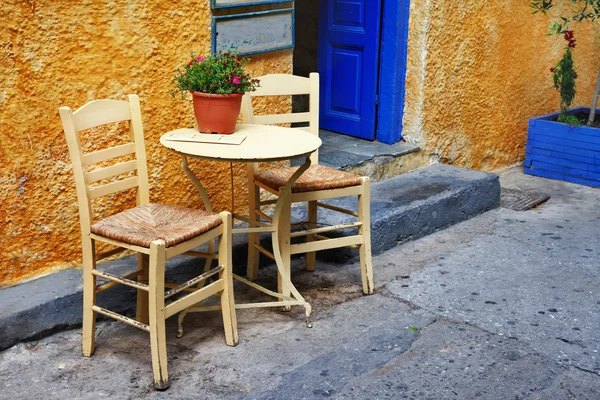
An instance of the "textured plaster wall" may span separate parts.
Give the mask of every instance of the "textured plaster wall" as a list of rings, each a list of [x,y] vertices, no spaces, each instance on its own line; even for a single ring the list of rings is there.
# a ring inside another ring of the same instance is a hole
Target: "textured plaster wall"
[[[79,265],[81,257],[78,216],[72,171],[58,112],[60,106],[67,105],[75,109],[92,100],[103,98],[125,99],[127,94],[134,93],[140,95],[148,158],[152,201],[188,206],[200,206],[200,198],[180,167],[180,160],[159,145],[158,138],[166,131],[195,123],[191,103],[173,100],[168,93],[174,70],[186,61],[191,50],[201,55],[210,51],[211,13],[208,0],[179,0],[175,2],[158,0],[70,1],[4,0],[0,17],[0,245],[0,287],[58,269]],[[196,161],[192,167],[203,180],[216,210],[229,208],[229,165]],[[249,68],[254,77],[272,72],[291,73],[292,51],[278,51],[254,57]],[[243,207],[245,196],[243,185],[245,165],[234,165],[236,188],[236,207]],[[93,149],[108,140],[103,131],[92,133]],[[118,207],[111,198],[99,204],[101,210],[106,213]],[[289,108],[289,101],[270,107]]]
[[[432,0],[411,1],[406,86],[406,94],[403,136],[409,141],[419,144],[434,160],[475,169],[492,170],[524,160],[528,118],[555,111],[559,109],[559,97],[553,86],[549,68],[555,65],[562,55],[565,42],[562,38],[545,36],[552,18],[531,14],[528,1],[518,0],[492,1],[471,0],[456,2]],[[578,93],[574,105],[590,105],[600,60],[600,22],[594,26],[588,22],[574,27],[577,40],[574,56],[579,77],[577,81]]]

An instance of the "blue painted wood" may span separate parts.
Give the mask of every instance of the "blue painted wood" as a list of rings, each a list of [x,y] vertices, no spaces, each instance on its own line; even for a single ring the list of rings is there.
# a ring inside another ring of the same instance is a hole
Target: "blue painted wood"
[[[290,2],[292,0],[257,0],[253,1],[243,0],[211,0],[211,8],[215,9],[236,7],[245,6],[250,6],[270,4]]]
[[[570,136],[577,136],[577,143],[585,143],[600,144],[600,137],[597,133],[597,128],[592,128],[585,126],[580,127],[567,125],[552,121],[540,121],[534,126],[533,133],[535,135],[542,135],[549,136],[561,139],[569,139]],[[561,130],[557,130],[557,124],[564,125]]]
[[[536,170],[539,169],[549,171],[579,178],[586,179],[590,181],[596,181],[600,183],[600,174],[598,174],[588,171],[572,168],[557,165],[551,161],[549,162],[544,162],[533,160],[534,164],[531,168]]]
[[[377,84],[379,59],[379,45],[381,0],[321,0],[320,5],[318,70],[320,74],[320,128],[370,140],[375,139]]]
[[[584,162],[590,160],[588,157],[584,160],[565,157],[565,154],[548,153],[541,150],[536,150],[527,156],[535,166],[536,162],[550,164],[552,164],[556,166],[574,170],[578,170],[583,173],[588,172],[596,174],[600,177],[600,165],[596,165],[592,163]]]
[[[406,63],[408,44],[408,32],[410,9],[410,0],[384,0],[382,24],[379,90],[379,105],[377,117],[377,128],[376,139],[382,143],[392,144],[402,140],[402,125],[405,96]]]
[[[524,170],[526,174],[579,183],[596,187],[600,187],[600,129],[587,127],[573,127],[555,121],[559,113],[553,113],[547,115],[531,119],[529,123]],[[589,113],[589,108],[583,107],[577,107],[569,111],[569,113],[584,112]]]
[[[235,51],[240,55],[246,55],[290,48],[294,47],[295,39],[294,28],[295,14],[294,9],[282,9],[269,11],[214,17],[212,24],[212,53],[219,51]]]
[[[543,169],[526,167],[524,170],[525,174],[541,177],[550,179],[561,180],[584,185],[596,187],[600,187],[600,183],[599,181],[583,178],[570,175],[566,175],[558,172],[545,170]]]
[[[563,137],[554,135],[548,136],[545,131],[544,134],[537,133],[533,136],[527,140],[533,144],[535,144],[539,142],[552,144],[573,149],[578,149],[596,151],[600,151],[600,144],[592,143],[583,141],[575,140],[569,140],[569,137],[565,136]],[[568,135],[572,137],[574,135]]]
[[[582,160],[585,159],[593,160],[589,163],[600,163],[600,151],[582,149],[567,147],[559,145],[548,143],[539,139],[535,144],[535,148],[530,142],[526,147],[526,153],[530,154],[536,151],[542,152],[547,151],[560,157],[576,157]]]

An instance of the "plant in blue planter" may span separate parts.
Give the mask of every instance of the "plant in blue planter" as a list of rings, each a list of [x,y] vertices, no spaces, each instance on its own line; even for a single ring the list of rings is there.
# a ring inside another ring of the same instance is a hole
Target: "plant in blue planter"
[[[560,111],[550,114],[530,119],[528,129],[528,135],[524,168],[526,174],[555,179],[563,180],[596,187],[600,187],[600,129],[596,127],[571,125],[557,121]],[[567,111],[568,116],[581,115],[585,117],[591,110],[587,107],[576,107]]]
[[[551,70],[554,86],[559,93],[561,98],[560,111],[550,114],[530,119],[529,124],[524,170],[526,174],[600,187],[600,121],[596,118],[596,114],[600,115],[600,110],[595,110],[600,89],[600,71],[591,107],[580,107],[570,108],[575,97],[577,76],[573,59],[573,50],[576,46],[574,31],[568,29],[568,23],[600,19],[600,0],[568,0],[569,3],[581,3],[582,7],[569,17],[562,17],[550,27],[550,35],[562,34],[567,44],[562,58]],[[532,0],[531,5],[535,12],[547,12],[556,1],[550,0]]]
[[[561,98],[561,121],[568,117],[566,111],[572,103],[575,95],[575,80],[577,77],[572,56],[572,50],[577,45],[574,36],[574,31],[569,29],[569,24],[585,21],[595,21],[600,19],[600,0],[531,0],[530,5],[534,14],[540,12],[544,14],[548,12],[554,7],[555,3],[563,3],[563,7],[569,3],[577,8],[564,7],[568,9],[573,10],[570,15],[564,16],[560,16],[550,27],[547,35],[563,35],[568,44],[565,49],[565,53],[560,61],[555,67],[550,69],[553,74],[555,88],[559,91]],[[596,86],[587,123],[590,126],[594,125],[596,107],[600,88],[600,70],[599,68]],[[576,122],[574,118],[568,118],[567,122],[573,123]]]

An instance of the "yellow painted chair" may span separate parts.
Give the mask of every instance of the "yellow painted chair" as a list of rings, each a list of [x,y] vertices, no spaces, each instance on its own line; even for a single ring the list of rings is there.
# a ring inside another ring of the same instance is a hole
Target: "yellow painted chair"
[[[282,241],[282,253],[288,257],[293,254],[306,253],[306,269],[310,271],[314,270],[316,257],[315,252],[320,250],[344,247],[352,247],[359,250],[363,293],[372,295],[374,288],[371,253],[370,222],[370,182],[368,177],[363,177],[318,164],[318,152],[311,154],[311,165],[298,179],[292,187],[291,203],[308,202],[308,219],[305,223],[307,230],[290,233]],[[260,87],[255,91],[246,93],[243,98],[242,109],[244,123],[263,124],[308,123],[308,127],[297,128],[304,129],[318,136],[319,132],[319,74],[311,73],[309,78],[284,74],[273,74],[259,77]],[[260,201],[260,188],[277,196],[298,167],[292,167],[260,171],[255,163],[248,166],[250,221],[257,221],[261,218],[271,222],[270,217],[261,210],[262,206],[272,204],[272,200]],[[252,99],[256,97],[271,96],[292,96],[294,95],[309,95],[309,112],[262,115],[254,115]],[[319,227],[317,216],[319,207],[358,217],[356,222],[342,225]],[[269,255],[260,245],[260,238],[258,234],[250,234],[249,240],[248,277],[251,281],[257,279],[259,252]],[[358,212],[330,205],[322,201],[347,196],[358,196]],[[329,238],[321,234],[349,228],[357,229],[357,234],[338,238]],[[289,238],[306,236],[306,243],[291,244]],[[289,229],[289,216],[291,210],[287,210],[287,216],[281,219],[288,224],[285,229]]]
[[[69,107],[61,107],[59,111],[67,141],[75,179],[79,210],[83,257],[83,316],[82,349],[84,356],[92,356],[95,346],[95,315],[100,314],[119,320],[149,333],[155,389],[162,390],[169,387],[165,325],[165,319],[213,295],[219,295],[225,331],[226,344],[236,346],[238,338],[232,279],[231,251],[232,219],[229,212],[218,214],[194,209],[150,203],[148,177],[141,113],[138,96],[130,94],[128,101],[114,100],[95,100],[73,112]],[[165,260],[185,253],[215,238],[219,239],[218,255],[201,254],[209,258],[218,258],[218,266],[182,284],[165,283]],[[130,137],[127,143],[83,154],[79,131],[122,121],[129,122]],[[96,304],[96,294],[118,284],[123,284],[137,289],[136,319],[113,312]],[[136,207],[122,211],[97,222],[93,220],[93,199],[136,188]],[[96,261],[127,249],[138,253],[138,271],[121,277],[97,269]],[[97,255],[95,249],[96,240],[114,246],[116,250]],[[216,280],[199,288],[210,276],[218,276]],[[99,286],[96,282],[98,278],[109,282]]]

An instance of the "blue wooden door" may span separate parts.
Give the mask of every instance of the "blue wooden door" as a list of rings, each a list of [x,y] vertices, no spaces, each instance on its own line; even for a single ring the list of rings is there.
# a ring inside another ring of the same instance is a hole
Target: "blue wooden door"
[[[319,15],[319,40],[318,71],[320,75],[320,128],[371,140],[375,138],[379,60],[379,47],[381,0],[321,0]]]

